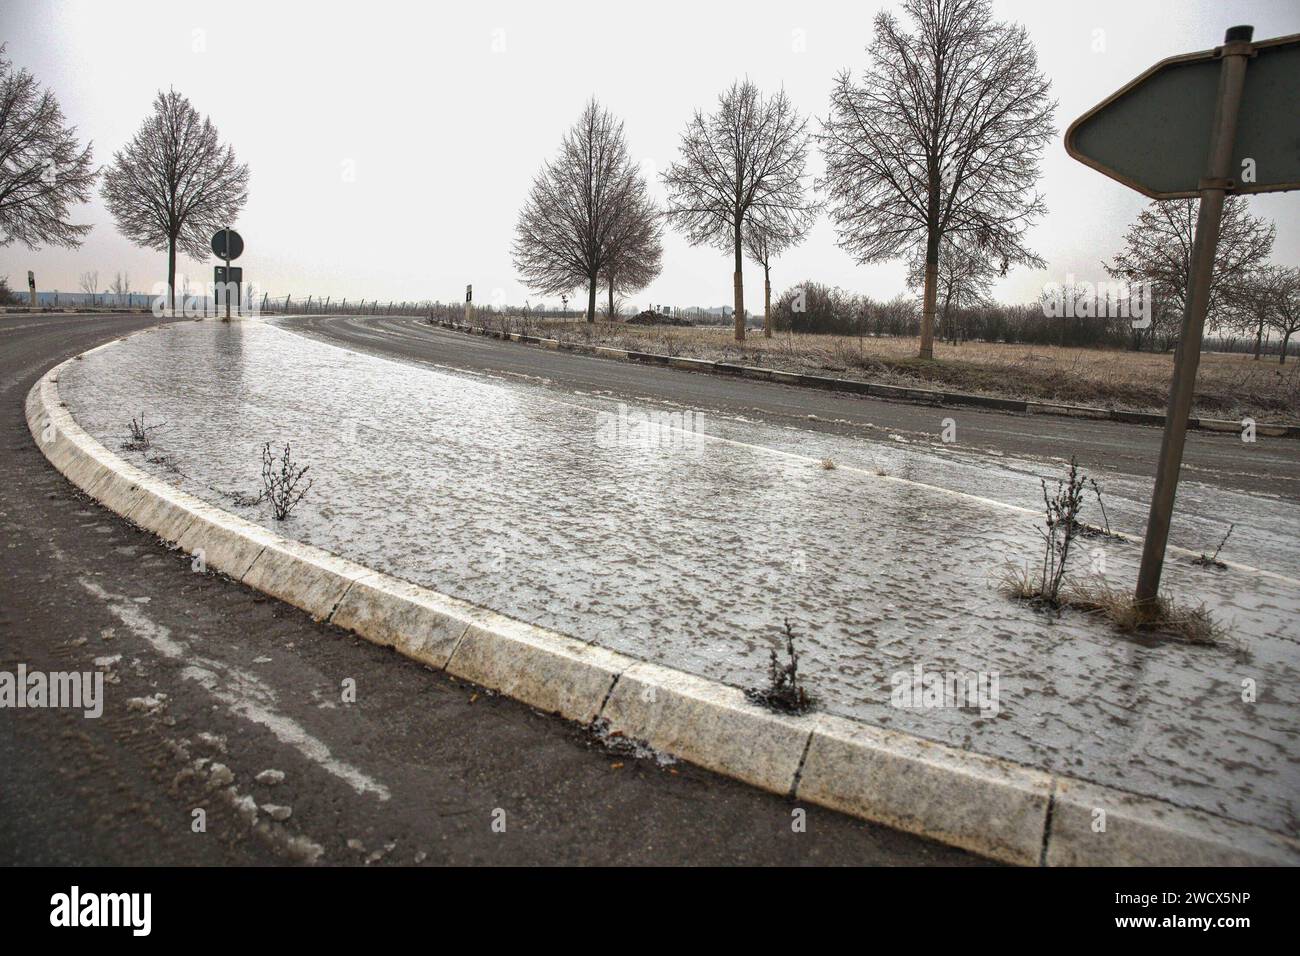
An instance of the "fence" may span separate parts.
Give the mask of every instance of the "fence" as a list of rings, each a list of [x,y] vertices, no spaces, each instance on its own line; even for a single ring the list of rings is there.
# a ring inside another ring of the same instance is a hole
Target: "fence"
[[[69,308],[80,309],[95,308],[118,309],[150,309],[153,302],[153,296],[145,293],[103,293],[63,292],[55,291],[37,291],[37,306],[41,308]],[[20,305],[27,305],[29,300],[26,290],[16,289],[12,293]]]

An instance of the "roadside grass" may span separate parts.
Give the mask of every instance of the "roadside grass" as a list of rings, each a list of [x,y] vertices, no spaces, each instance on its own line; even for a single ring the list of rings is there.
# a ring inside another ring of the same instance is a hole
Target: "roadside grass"
[[[606,321],[536,320],[531,323],[536,334],[568,341],[738,364],[747,364],[910,387],[930,387],[992,396],[1164,413],[1172,368],[1173,354],[997,343],[967,342],[957,346],[936,342],[933,362],[916,358],[916,339],[779,333],[769,340],[753,330],[743,346],[733,342],[731,328],[707,326],[638,326]],[[1203,353],[1198,374],[1193,414],[1233,420],[1248,416],[1268,421],[1300,421],[1300,361],[1279,364],[1275,356],[1253,361],[1250,355]],[[475,324],[494,324],[490,314],[475,316]]]
[[[1222,645],[1227,635],[1226,629],[1213,619],[1209,611],[1203,604],[1195,607],[1182,607],[1166,596],[1159,597],[1153,610],[1149,612],[1140,611],[1135,605],[1130,593],[1103,582],[1072,585],[1066,592],[1063,603],[1067,606],[1080,611],[1099,615],[1123,633],[1150,632],[1171,636],[1192,644],[1212,646]]]
[[[1005,570],[999,583],[999,590],[1004,596],[1041,610],[1061,611],[1072,610],[1099,617],[1124,634],[1140,633],[1170,638],[1194,645],[1217,646],[1231,644],[1225,628],[1215,620],[1203,604],[1192,608],[1180,606],[1167,596],[1161,596],[1150,612],[1141,611],[1135,606],[1131,593],[1101,581],[1068,584],[1054,601],[1043,595],[1038,581],[1028,567],[1010,565]]]

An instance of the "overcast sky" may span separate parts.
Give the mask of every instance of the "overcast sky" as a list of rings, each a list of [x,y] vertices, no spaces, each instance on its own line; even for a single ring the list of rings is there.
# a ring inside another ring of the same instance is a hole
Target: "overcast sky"
[[[172,85],[208,116],[251,168],[250,199],[237,225],[246,240],[245,276],[273,294],[457,300],[472,281],[476,301],[521,304],[529,294],[514,275],[509,253],[515,218],[534,174],[592,94],[625,121],[631,149],[650,171],[672,162],[681,131],[695,107],[709,107],[734,78],[748,76],[766,90],[783,86],[802,113],[825,116],[833,77],[841,69],[861,70],[879,2],[660,2],[652,4],[549,2],[187,2],[0,0],[0,38],[15,66],[28,68],[53,92],[102,165],[135,133],[158,89]],[[1216,46],[1229,24],[1252,23],[1256,39],[1300,32],[1300,5],[1291,0],[1092,0],[1088,3],[994,0],[996,16],[1026,25],[1058,101],[1057,134],[1045,157],[1042,182],[1050,213],[1030,232],[1030,243],[1048,262],[1047,270],[1014,269],[994,290],[1005,300],[1032,300],[1046,282],[1101,277],[1099,261],[1113,254],[1145,199],[1066,156],[1060,138],[1069,122],[1162,57]],[[135,247],[118,235],[99,198],[75,213],[95,228],[79,250],[0,248],[0,270],[19,288],[34,268],[40,289],[76,290],[80,273],[97,269],[102,289],[116,270],[129,270],[134,289],[146,289],[165,277],[165,256]],[[903,263],[861,266],[836,247],[833,227],[823,219],[805,242],[775,264],[776,291],[807,278],[888,299],[904,288]],[[712,248],[692,248],[671,230],[666,237],[663,275],[631,304],[723,305],[731,302],[731,260]],[[1300,193],[1254,197],[1253,209],[1277,221],[1276,262],[1300,264]],[[762,270],[746,264],[746,305],[761,310]],[[181,270],[206,282],[212,265],[181,261]]]

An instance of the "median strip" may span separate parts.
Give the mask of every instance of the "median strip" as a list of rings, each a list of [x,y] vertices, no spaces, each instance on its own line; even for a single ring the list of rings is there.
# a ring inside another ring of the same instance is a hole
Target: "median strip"
[[[1223,860],[1247,863],[1300,863],[1300,846],[1287,836],[1233,821],[828,714],[789,716],[773,713],[747,700],[741,689],[569,637],[397,578],[291,539],[204,502],[129,464],[80,429],[59,398],[60,365],[49,372],[27,394],[26,417],[36,444],[62,474],[102,504],[235,579],[410,658],[582,724],[601,723],[614,733],[758,787],[964,848],[1004,862],[1027,865],[1090,862],[1163,864]],[[1097,810],[1109,816],[1112,829],[1094,833]]]

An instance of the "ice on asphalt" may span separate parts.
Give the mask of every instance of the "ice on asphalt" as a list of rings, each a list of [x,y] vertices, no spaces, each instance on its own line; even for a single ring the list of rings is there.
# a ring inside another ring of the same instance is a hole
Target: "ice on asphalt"
[[[1166,561],[1165,586],[1184,603],[1205,603],[1228,628],[1235,646],[1211,647],[1127,639],[1097,620],[1072,611],[1055,618],[1003,598],[996,585],[1008,564],[1034,563],[1041,553],[1039,476],[1059,477],[1062,462],[1013,459],[934,442],[836,435],[718,414],[386,359],[328,345],[259,321],[164,326],[92,353],[63,370],[59,387],[76,420],[110,449],[189,492],[266,525],[275,525],[266,505],[239,505],[231,496],[258,493],[262,443],[288,443],[316,483],[291,519],[275,530],[405,579],[616,650],[743,687],[761,684],[787,618],[793,627],[806,683],[827,711],[1295,834],[1300,790],[1300,519],[1293,501],[1226,491],[1185,478],[1172,543],[1211,552],[1230,521],[1237,525],[1222,558],[1260,570],[1204,569],[1172,551]],[[973,672],[999,678],[997,708],[897,707],[893,690],[919,667],[926,673]],[[1140,546],[1113,538],[1079,539],[1073,574],[1129,588]],[[1106,515],[1115,529],[1141,534],[1149,482],[1105,480]],[[160,427],[148,452],[124,451],[129,419],[143,413]],[[961,421],[961,410],[936,409],[935,436],[945,416]],[[1102,521],[1092,500],[1084,518]]]

